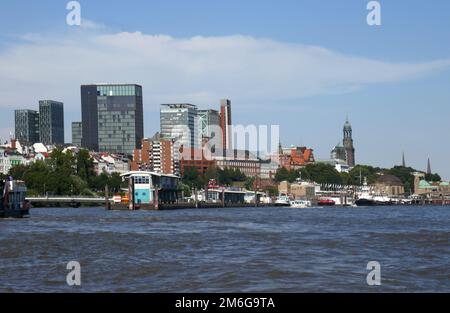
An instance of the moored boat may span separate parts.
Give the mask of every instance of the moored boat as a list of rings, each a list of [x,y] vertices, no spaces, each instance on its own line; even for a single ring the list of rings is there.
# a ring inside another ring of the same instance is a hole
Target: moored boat
[[[287,207],[291,206],[291,203],[290,198],[286,195],[283,194],[279,195],[274,203],[275,206],[280,206]]]
[[[11,177],[3,181],[0,181],[0,218],[21,218],[29,216],[30,203],[25,199],[27,189],[24,182],[20,181],[16,181]]]
[[[294,200],[290,201],[290,207],[295,208],[307,208],[312,206],[311,202],[306,200]]]
[[[327,198],[323,198],[318,201],[318,205],[321,206],[333,206],[335,205],[335,201],[331,199]]]

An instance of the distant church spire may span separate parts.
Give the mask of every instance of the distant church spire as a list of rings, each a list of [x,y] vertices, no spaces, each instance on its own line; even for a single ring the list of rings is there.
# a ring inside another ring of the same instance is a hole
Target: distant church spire
[[[406,167],[405,157],[405,153],[403,151],[402,156],[402,167]]]
[[[353,143],[352,132],[352,128],[347,115],[346,120],[346,121],[343,128],[343,145],[345,150],[346,158],[347,163],[349,167],[354,167],[355,165],[355,149]]]
[[[432,174],[431,167],[430,158],[428,158],[427,167],[427,174]]]

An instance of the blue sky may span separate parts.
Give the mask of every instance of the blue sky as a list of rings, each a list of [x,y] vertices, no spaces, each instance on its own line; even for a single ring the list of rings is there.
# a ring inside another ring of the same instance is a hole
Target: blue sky
[[[80,119],[79,84],[107,80],[114,82],[136,78],[136,82],[144,84],[145,132],[148,137],[159,128],[159,103],[175,101],[191,102],[201,107],[217,107],[220,98],[227,97],[233,101],[234,124],[281,124],[281,140],[285,145],[296,144],[308,145],[315,149],[317,158],[327,158],[330,150],[342,137],[341,129],[347,113],[353,125],[357,162],[389,167],[399,163],[404,150],[408,165],[425,170],[427,157],[431,157],[432,169],[450,178],[449,156],[450,116],[450,2],[445,0],[425,1],[380,1],[382,8],[382,26],[370,28],[366,23],[366,0],[326,1],[117,1],[81,1],[82,19],[90,22],[92,27],[77,29],[66,25],[66,1],[20,1],[2,1],[0,16],[0,78],[5,83],[0,102],[0,137],[4,139],[13,127],[13,107],[37,107],[38,100],[43,97],[55,98],[66,103],[66,140],[70,140],[70,122]],[[124,58],[116,62],[109,58],[109,52],[145,62],[144,69]],[[216,49],[227,49],[223,55],[212,50]],[[297,63],[296,54],[307,61]],[[91,54],[96,56],[91,64],[88,60]],[[256,81],[250,85],[244,79]],[[295,63],[291,72],[289,63]],[[162,39],[153,35],[165,35]]]

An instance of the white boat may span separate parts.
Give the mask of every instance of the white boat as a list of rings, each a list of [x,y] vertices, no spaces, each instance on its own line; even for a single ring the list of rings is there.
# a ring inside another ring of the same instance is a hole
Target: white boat
[[[290,206],[293,208],[308,208],[312,206],[311,202],[306,200],[294,200],[290,201]]]
[[[282,195],[284,194],[280,195],[279,195],[274,203],[275,206],[284,206],[289,207],[291,204],[290,198],[286,195]]]

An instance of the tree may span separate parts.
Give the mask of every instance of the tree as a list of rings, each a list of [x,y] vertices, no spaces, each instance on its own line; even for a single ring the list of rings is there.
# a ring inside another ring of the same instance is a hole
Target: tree
[[[184,168],[183,177],[183,182],[191,188],[196,188],[201,187],[201,181],[199,173],[196,167],[186,167]]]
[[[270,195],[269,196],[273,197],[278,195],[279,194],[278,187],[276,186],[269,186],[266,188],[266,192]]]
[[[89,150],[81,149],[78,153],[76,157],[76,171],[78,176],[82,179],[86,181],[88,181],[93,177],[95,176],[94,165],[93,160],[89,154]]]
[[[210,168],[209,166],[204,175],[206,183],[207,182],[209,182],[209,180],[214,179],[217,181],[218,179],[218,170],[215,166],[211,166]]]
[[[98,192],[103,192],[105,189],[106,185],[108,185],[109,180],[109,176],[106,172],[102,172],[101,174],[91,179],[90,187],[94,190]]]
[[[278,168],[276,173],[274,177],[274,180],[277,182],[287,181],[289,177],[289,172],[285,167],[282,167]]]
[[[244,185],[247,190],[254,190],[254,187],[255,177],[247,177],[247,178]]]
[[[342,179],[340,174],[335,168],[335,167],[329,164],[321,163],[316,163],[314,164],[309,164],[305,166],[305,167],[301,169],[301,176],[303,179],[307,179],[315,182],[320,184],[325,183],[338,184],[342,184]]]
[[[374,184],[378,177],[378,172],[379,174],[382,170],[382,169],[364,165],[358,165],[351,169],[349,173],[350,178],[349,181],[350,185],[359,185],[363,183],[364,182],[364,178],[368,178],[367,179],[368,184]]]
[[[108,181],[108,185],[112,193],[113,192],[120,192],[121,187],[122,183],[122,178],[119,173],[115,173],[117,172],[111,174]]]
[[[433,174],[426,174],[425,176],[425,180],[433,182],[438,182],[442,181],[442,180],[439,174],[435,173]]]

